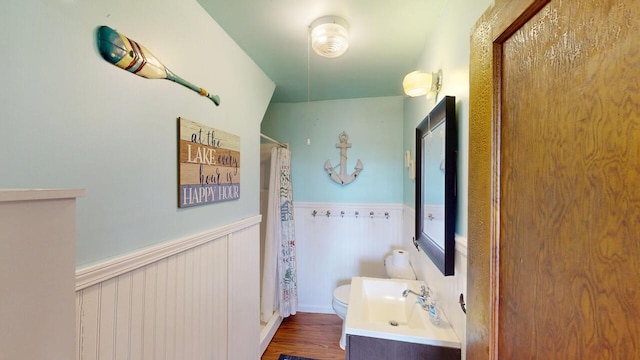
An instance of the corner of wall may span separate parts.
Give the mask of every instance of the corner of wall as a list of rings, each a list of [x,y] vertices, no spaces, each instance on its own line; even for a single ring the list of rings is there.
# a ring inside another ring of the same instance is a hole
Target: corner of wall
[[[415,213],[414,209],[405,205],[403,208],[403,225],[402,244],[405,249],[409,251],[411,259],[411,263],[418,279],[425,282],[435,293],[440,303],[440,307],[456,333],[462,344],[463,360],[465,355],[466,335],[466,316],[462,311],[459,302],[460,294],[466,294],[467,284],[467,239],[457,234],[456,235],[456,242],[455,265],[454,275],[445,277],[426,255],[423,251],[419,251],[413,244],[414,231],[415,225]]]

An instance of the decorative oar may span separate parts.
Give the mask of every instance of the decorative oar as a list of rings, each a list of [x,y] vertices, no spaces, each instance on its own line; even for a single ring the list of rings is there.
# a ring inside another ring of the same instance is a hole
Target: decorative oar
[[[194,85],[178,76],[165,67],[148,49],[111,28],[107,26],[100,26],[97,35],[98,48],[102,57],[110,63],[139,76],[150,79],[167,79],[184,86],[213,101],[217,107],[220,103],[219,96],[210,94],[207,90]]]

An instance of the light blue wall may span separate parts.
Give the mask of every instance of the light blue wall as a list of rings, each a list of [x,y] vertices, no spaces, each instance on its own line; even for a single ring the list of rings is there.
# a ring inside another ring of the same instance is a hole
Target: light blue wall
[[[294,187],[294,200],[304,202],[371,203],[402,203],[402,174],[403,164],[402,135],[402,122],[403,102],[402,97],[383,97],[312,102],[308,103],[272,103],[269,107],[262,124],[262,132],[280,141],[289,143],[292,151],[292,179]],[[347,152],[347,173],[351,174],[358,159],[362,161],[364,169],[354,182],[346,186],[338,185],[330,179],[323,166],[328,159],[334,167],[340,165],[340,153],[336,145],[339,141],[338,136],[343,130],[347,132],[352,146]],[[307,138],[311,140],[311,146],[306,145]]]
[[[468,145],[469,111],[469,69],[470,47],[470,33],[476,21],[493,2],[492,0],[454,0],[446,2],[441,8],[438,23],[428,25],[437,30],[429,34],[423,54],[415,69],[425,72],[432,72],[442,68],[443,74],[443,86],[437,101],[448,95],[456,97],[456,107],[458,131],[458,157],[457,210],[456,233],[466,238],[467,233],[468,211],[468,155],[470,150]],[[415,160],[415,129],[437,103],[435,98],[420,97],[418,98],[406,98],[404,104],[404,123],[403,136],[405,149],[410,149]],[[405,170],[403,177],[404,193],[404,203],[411,207],[415,207],[415,180],[410,180]]]
[[[274,84],[207,14],[194,0],[101,0],[92,1],[29,0],[25,1],[3,1],[0,5],[0,47],[4,48],[0,77],[3,83],[0,90],[0,188],[85,188],[87,196],[78,200],[77,231],[77,265],[81,266],[216,227],[259,213],[259,125],[274,89]],[[241,136],[241,200],[184,209],[177,209],[177,117],[184,117]],[[95,46],[95,28],[100,25],[109,25],[148,48],[176,74],[221,96],[222,104],[217,109],[210,101],[183,87],[165,80],[148,80],[128,73],[102,60]],[[235,85],[251,83],[249,88]]]

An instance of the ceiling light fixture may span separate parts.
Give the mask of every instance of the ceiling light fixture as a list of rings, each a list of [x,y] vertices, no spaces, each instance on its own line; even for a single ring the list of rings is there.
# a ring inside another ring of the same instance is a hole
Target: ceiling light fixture
[[[313,21],[310,27],[311,31],[311,37],[312,47],[318,55],[329,58],[333,58],[341,56],[347,49],[349,45],[348,36],[348,23],[342,18],[335,16],[324,16]]]
[[[442,69],[434,73],[425,73],[418,71],[413,71],[405,76],[403,82],[403,87],[405,94],[414,97],[427,95],[432,92],[435,92],[436,96],[440,92],[442,85]]]

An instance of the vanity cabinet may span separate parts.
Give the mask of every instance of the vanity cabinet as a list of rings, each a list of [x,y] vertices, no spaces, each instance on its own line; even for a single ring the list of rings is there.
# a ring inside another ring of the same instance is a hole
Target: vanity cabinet
[[[347,334],[346,360],[360,360],[383,359],[423,360],[427,359],[450,360],[461,360],[461,349],[443,347],[399,341],[354,335]]]

